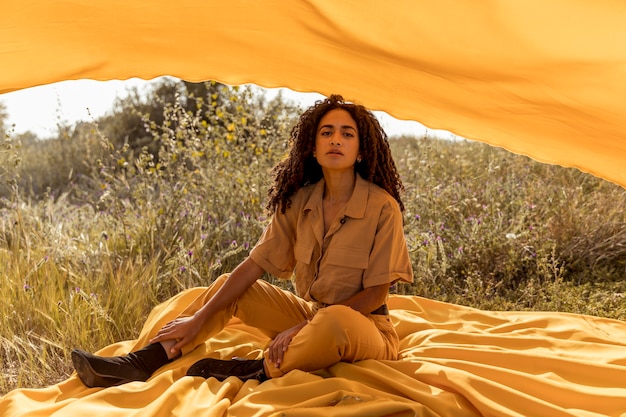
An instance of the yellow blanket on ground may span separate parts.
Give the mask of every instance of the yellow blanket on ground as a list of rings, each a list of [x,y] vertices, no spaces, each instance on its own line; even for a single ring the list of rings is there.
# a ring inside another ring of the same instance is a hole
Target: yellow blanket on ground
[[[148,382],[135,382],[107,389],[86,389],[75,375],[56,385],[41,389],[18,389],[0,398],[1,417],[26,416],[237,416],[514,416],[535,417],[582,416],[626,416],[626,322],[596,317],[561,313],[484,311],[430,300],[419,297],[391,296],[388,303],[401,340],[401,359],[397,361],[364,361],[352,364],[341,363],[315,373],[294,371],[281,378],[261,383],[230,378],[223,382],[211,379],[184,377],[187,367],[204,356],[228,358],[235,356],[258,358],[268,340],[256,330],[234,320],[220,333],[190,354],[162,368]],[[198,293],[199,289],[189,289],[155,308],[137,340],[114,344],[100,351],[104,355],[122,354],[145,344],[150,331],[176,316]]]

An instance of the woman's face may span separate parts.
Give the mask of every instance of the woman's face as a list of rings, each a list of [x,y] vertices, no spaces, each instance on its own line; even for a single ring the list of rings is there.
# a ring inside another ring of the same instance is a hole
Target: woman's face
[[[315,143],[315,151],[314,155],[319,164],[325,169],[332,170],[353,170],[354,165],[359,155],[359,135],[356,123],[348,111],[339,108],[331,110],[324,115],[320,121],[317,128]]]

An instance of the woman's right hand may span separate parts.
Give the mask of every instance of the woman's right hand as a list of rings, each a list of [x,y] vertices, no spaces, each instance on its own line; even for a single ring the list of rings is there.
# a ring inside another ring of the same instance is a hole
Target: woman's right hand
[[[176,342],[170,349],[170,353],[173,354],[178,355],[184,346],[192,342],[201,329],[202,325],[202,320],[195,316],[186,317],[178,318],[168,323],[160,329],[156,336],[149,341],[152,343],[165,342],[171,340],[176,340]]]
[[[287,350],[293,338],[309,321],[306,320],[286,330],[277,335],[270,343],[268,347],[268,360],[278,368],[282,362],[283,356]]]

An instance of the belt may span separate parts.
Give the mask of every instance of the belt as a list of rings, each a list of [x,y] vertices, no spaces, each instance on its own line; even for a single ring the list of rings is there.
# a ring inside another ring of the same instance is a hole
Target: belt
[[[375,315],[387,315],[389,314],[389,310],[386,304],[384,304],[379,307],[373,311],[368,314]],[[328,304],[318,302],[316,302],[317,308],[320,309],[330,306]]]
[[[375,315],[388,315],[389,313],[388,307],[385,303],[378,308],[370,313],[370,314]]]

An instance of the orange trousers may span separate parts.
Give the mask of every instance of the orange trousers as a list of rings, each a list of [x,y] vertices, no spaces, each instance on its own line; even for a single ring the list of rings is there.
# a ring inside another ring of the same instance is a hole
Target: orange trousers
[[[325,368],[341,361],[352,362],[366,359],[395,360],[398,354],[398,336],[388,316],[382,315],[364,315],[347,306],[334,305],[318,309],[316,305],[262,280],[257,280],[240,298],[206,322],[202,330],[192,343],[183,348],[182,353],[188,353],[212,336],[219,332],[233,316],[238,318],[245,324],[256,328],[271,338],[305,320],[310,321],[292,340],[279,368],[269,362],[267,350],[265,354],[265,364],[267,376],[272,378],[281,376],[292,370],[313,371]],[[181,317],[192,315],[212,298],[228,277],[228,273],[221,276],[213,283],[181,313]]]

